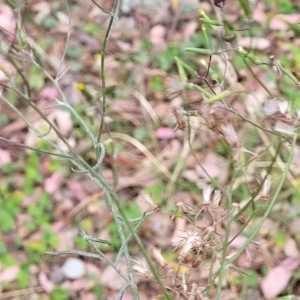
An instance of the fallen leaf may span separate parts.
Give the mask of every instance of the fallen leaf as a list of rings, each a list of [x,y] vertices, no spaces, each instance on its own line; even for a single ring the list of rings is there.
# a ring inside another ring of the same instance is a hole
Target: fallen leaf
[[[111,266],[107,266],[104,270],[100,278],[101,285],[105,286],[113,290],[121,290],[122,288],[126,283],[126,282]],[[119,263],[119,268],[123,273],[126,268],[124,261]]]

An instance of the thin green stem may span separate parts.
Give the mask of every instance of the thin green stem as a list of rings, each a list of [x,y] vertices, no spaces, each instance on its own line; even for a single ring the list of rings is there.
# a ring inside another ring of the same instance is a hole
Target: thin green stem
[[[38,152],[43,154],[52,155],[50,156],[55,156],[67,159],[73,159],[73,157],[68,155],[58,153],[54,153],[49,151],[44,150],[32,147],[19,143],[12,141],[0,136],[0,140],[2,140],[6,142],[15,146],[27,149]]]
[[[105,35],[101,52],[101,76],[102,88],[101,86],[102,94],[102,115],[99,129],[97,137],[97,143],[101,142],[100,141],[104,126],[105,119],[107,107],[106,86],[105,64],[105,61],[106,49],[110,33],[115,19],[116,19],[116,15],[118,11],[119,5],[120,5],[119,0],[114,1],[114,6],[112,12],[108,15],[110,15],[110,18],[107,30],[106,31]]]
[[[222,249],[222,255],[221,264],[220,268],[218,272],[218,282],[216,291],[215,296],[215,300],[219,300],[222,288],[223,278],[224,278],[227,266],[227,261],[226,259],[229,242],[230,235],[231,231],[231,225],[233,221],[232,214],[232,188],[234,181],[236,177],[236,172],[235,172],[232,178],[231,183],[227,195],[226,203],[228,214],[227,220],[228,222],[226,226],[225,236]]]
[[[129,230],[132,235],[136,241],[140,249],[148,264],[150,269],[162,291],[166,300],[172,300],[172,299],[166,289],[157,271],[149,257],[148,253],[143,244],[137,233],[133,228],[131,224],[128,220],[121,208],[119,202],[116,202],[116,206],[118,207],[119,211],[123,218],[125,223]]]
[[[286,166],[282,175],[279,183],[275,193],[268,206],[264,214],[260,220],[259,224],[255,227],[252,233],[242,247],[238,250],[236,254],[228,260],[228,263],[232,263],[240,256],[253,240],[258,233],[265,221],[269,215],[275,204],[287,176],[293,157],[294,151],[296,144],[298,131],[294,136]]]

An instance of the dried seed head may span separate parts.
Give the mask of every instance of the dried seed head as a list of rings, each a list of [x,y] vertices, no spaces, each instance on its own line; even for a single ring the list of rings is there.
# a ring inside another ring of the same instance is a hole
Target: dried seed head
[[[240,205],[237,203],[233,203],[232,206],[232,215],[236,220],[238,215],[238,220],[243,223],[247,222],[248,218],[247,214],[244,212],[245,213],[240,213],[241,211]]]
[[[232,216],[234,217],[238,215],[241,210],[240,205],[237,203],[232,203]]]
[[[294,136],[297,125],[295,124],[294,124],[293,120],[283,121],[279,120],[275,122],[274,129],[274,130],[280,133],[290,136]]]
[[[220,203],[222,199],[222,195],[220,190],[215,190],[214,192],[213,199],[212,204],[213,202],[213,206],[219,206]]]
[[[289,102],[285,101],[280,101],[276,99],[273,99],[263,104],[263,111],[267,117],[273,121],[274,130],[283,134],[289,135],[292,136],[295,134],[295,130],[299,125],[296,119],[291,114],[291,106]]]
[[[181,248],[178,258],[178,260],[181,264],[183,262],[186,257],[191,251],[196,250],[198,254],[200,252],[201,244],[201,238],[198,233],[194,231],[192,234],[188,234],[187,232],[187,236],[182,238],[179,243],[179,247]]]
[[[232,146],[233,147],[237,147],[239,143],[238,139],[237,134],[232,124],[230,123],[228,123],[224,124],[224,123],[219,126],[219,134],[220,132],[223,136],[228,145]]]
[[[183,117],[183,109],[174,107],[173,108],[172,106],[171,111],[174,115],[176,119],[177,125],[177,126],[180,130],[184,130],[186,127],[186,121]]]
[[[212,130],[215,130],[219,121],[220,121],[218,116],[215,112],[215,110],[212,106],[202,105],[199,109],[198,111],[205,121],[208,128]]]
[[[164,269],[168,266],[167,262],[166,261],[162,255],[161,252],[162,251],[156,248],[154,248],[153,247],[152,252],[153,257],[160,266]]]
[[[183,214],[188,215],[190,215],[191,216],[196,214],[191,206],[188,205],[183,203],[184,202],[180,202],[176,203],[176,207],[178,211],[179,209]]]
[[[166,79],[166,87],[165,91],[166,95],[170,100],[178,95],[179,95],[185,90],[185,86],[182,80],[177,76],[173,76]]]
[[[266,170],[263,170],[260,175],[260,178],[258,178],[258,183],[261,184],[262,184],[261,191],[260,189],[259,196],[264,200],[268,200],[270,196],[270,194],[272,183],[272,176],[268,174]]]
[[[198,116],[193,116],[188,113],[188,112],[181,108],[172,107],[171,110],[175,117],[177,122],[177,126],[180,130],[184,130],[186,134],[187,134],[193,137],[197,130],[199,129],[200,125],[200,120]]]
[[[202,186],[202,190],[203,204],[206,205],[210,203],[211,202],[211,198],[213,190],[212,186],[211,185],[203,184]]]
[[[278,102],[279,110],[282,114],[289,114],[291,110],[291,104],[287,101],[280,101]]]
[[[132,270],[138,274],[140,276],[149,279],[153,277],[153,275],[148,265],[147,261],[143,258],[138,258],[132,261],[134,262],[134,263],[132,267]]]

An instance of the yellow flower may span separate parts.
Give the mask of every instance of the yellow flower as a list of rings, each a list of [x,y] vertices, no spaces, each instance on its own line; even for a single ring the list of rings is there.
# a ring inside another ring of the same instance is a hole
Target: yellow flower
[[[85,84],[83,83],[77,83],[76,85],[76,89],[80,91],[81,91],[85,90]]]

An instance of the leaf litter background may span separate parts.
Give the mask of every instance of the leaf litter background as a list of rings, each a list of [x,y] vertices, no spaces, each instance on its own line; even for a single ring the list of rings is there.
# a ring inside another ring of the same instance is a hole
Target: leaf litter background
[[[170,108],[183,106],[183,96],[175,91],[181,87],[176,80],[177,73],[173,56],[191,60],[200,69],[199,59],[195,56],[189,56],[182,50],[188,46],[201,44],[198,8],[203,8],[207,14],[214,13],[210,1],[157,1],[147,5],[138,1],[122,2],[120,16],[114,27],[109,40],[105,65],[107,80],[109,104],[104,140],[112,139],[114,144],[108,144],[104,167],[105,175],[113,185],[113,167],[118,171],[117,193],[124,201],[124,209],[131,218],[148,209],[142,200],[143,193],[150,193],[163,210],[146,220],[139,233],[147,248],[158,246],[172,260],[176,261],[171,242],[178,230],[185,230],[186,224],[180,219],[172,220],[168,215],[178,201],[197,206],[203,200],[196,182],[206,177],[191,154],[187,156],[185,165],[175,185],[171,198],[166,197],[169,177],[182,152],[183,134],[180,130],[174,131],[175,121]],[[80,228],[99,238],[111,240],[116,250],[119,244],[116,228],[103,199],[103,194],[85,175],[72,173],[68,165],[57,159],[23,150],[0,141],[1,256],[0,267],[0,299],[115,299],[124,283],[116,273],[102,262],[91,259],[63,257],[46,257],[44,250],[88,249],[86,245],[77,235]],[[260,244],[239,259],[238,266],[250,276],[245,279],[233,272],[223,290],[222,299],[259,299],[271,299],[282,293],[300,295],[299,276],[300,255],[299,156],[300,151],[297,147],[293,165],[294,186],[288,183],[276,209],[266,221],[258,239]],[[69,3],[72,26],[68,47],[62,69],[70,68],[60,82],[63,91],[82,115],[86,116],[91,127],[96,128],[99,121],[99,102],[101,82],[100,71],[101,48],[108,18],[90,1],[77,0]],[[300,34],[288,25],[300,21],[298,1],[258,1],[252,8],[255,36],[249,39],[240,33],[238,45],[255,50],[258,55],[273,55],[295,72],[300,72]],[[58,71],[69,31],[69,16],[62,1],[28,1],[24,9],[23,20],[27,35],[40,51],[45,69],[54,74]],[[54,98],[60,98],[58,92],[38,69],[27,65],[35,102],[56,124],[69,143],[93,165],[95,161],[89,142],[67,111],[45,109],[55,104]],[[203,129],[198,135],[195,142],[196,155],[212,177],[217,177],[221,185],[230,179],[230,163],[217,136]],[[12,110],[1,102],[0,136],[36,147],[45,147]],[[1,30],[3,38],[13,43],[16,31],[17,13],[4,3],[0,3]],[[259,67],[255,67],[258,77],[269,86],[277,81],[280,97],[291,99],[299,98],[299,93],[279,77]],[[266,93],[242,67],[238,70],[243,88],[252,91],[257,99],[266,99]],[[245,17],[237,1],[228,1],[223,10],[228,21],[243,24]],[[44,133],[48,128],[26,104],[14,96],[13,100],[31,122]],[[140,288],[141,299],[156,299],[157,287],[141,279]],[[190,108],[198,108],[201,98],[196,92],[188,92],[187,96]],[[247,132],[247,124],[229,114],[241,137]],[[245,237],[239,236],[230,246],[230,253],[241,247]],[[257,135],[252,144],[252,151],[259,151],[263,145]],[[1,57],[1,62],[11,73],[16,72],[8,61]],[[256,170],[248,170],[248,182],[255,182]],[[132,241],[131,250],[134,257],[139,255],[139,248]],[[198,277],[206,279],[209,271],[203,267]],[[244,106],[235,102],[235,110],[245,114]],[[0,70],[0,80],[3,84],[8,79]],[[107,9],[112,8],[112,1],[103,1]],[[250,230],[259,220],[259,216],[249,224]],[[133,299],[129,291],[122,299]],[[60,144],[55,135],[50,138]],[[238,232],[239,224],[232,231]],[[241,178],[240,186],[246,182]],[[107,248],[108,255],[114,254]],[[240,199],[244,195],[240,189]]]

